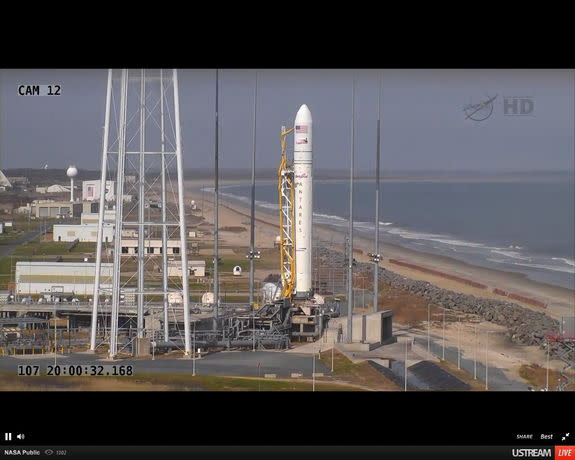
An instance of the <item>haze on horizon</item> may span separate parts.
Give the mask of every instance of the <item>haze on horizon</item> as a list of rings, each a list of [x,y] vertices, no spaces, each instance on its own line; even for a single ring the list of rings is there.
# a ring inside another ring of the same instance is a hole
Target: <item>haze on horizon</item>
[[[307,103],[314,119],[314,165],[315,169],[342,170],[349,167],[352,79],[356,74],[356,167],[358,171],[373,171],[376,136],[378,85],[382,76],[382,171],[477,171],[498,172],[521,171],[575,171],[575,70],[403,70],[399,69],[367,70],[258,69],[257,169],[276,168],[279,158],[279,132],[282,125],[291,126],[300,104]],[[28,70],[0,69],[0,167],[5,168],[63,168],[72,163],[83,169],[97,170],[100,163],[106,84],[106,69],[84,70]],[[214,131],[215,71],[211,69],[184,69],[179,72],[181,117],[185,169],[209,169],[213,166]],[[220,70],[220,168],[225,169],[245,169],[251,164],[252,140],[254,69],[228,70]],[[503,96],[530,96],[535,104],[531,116],[504,116]],[[18,84],[61,84],[63,94],[58,97],[24,97],[17,94]],[[480,102],[497,94],[493,113],[485,122],[466,119],[463,106]]]

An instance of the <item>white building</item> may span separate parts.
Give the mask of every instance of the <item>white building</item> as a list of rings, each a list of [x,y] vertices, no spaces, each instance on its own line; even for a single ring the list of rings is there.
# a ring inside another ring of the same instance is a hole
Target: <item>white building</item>
[[[205,265],[206,265],[204,260],[188,260],[188,276],[205,277]],[[181,260],[168,260],[168,277],[181,277]]]
[[[38,200],[34,200],[32,204],[32,214],[39,218],[42,217],[50,218],[65,217],[72,217],[73,213],[73,209],[72,204],[68,201],[39,200]]]
[[[162,239],[146,239],[144,241],[144,246],[147,254],[151,255],[153,254],[158,255],[162,254]],[[124,239],[123,237],[121,244],[122,254],[127,255],[133,255],[137,254],[138,246],[138,239]],[[176,240],[167,240],[167,254],[180,254],[180,239]]]
[[[61,225],[55,224],[53,227],[53,241],[72,242],[77,239],[81,242],[97,242],[98,228],[97,224],[86,224],[72,225],[74,224],[67,225],[65,224]],[[103,231],[103,242],[113,242],[114,226],[110,224],[104,224]]]
[[[68,201],[40,200],[34,200],[25,206],[19,207],[16,212],[20,213],[29,214],[38,218],[57,218],[80,217],[83,212],[95,212],[98,205],[98,203],[86,202],[76,202],[72,203]]]
[[[55,184],[47,187],[45,193],[69,193],[70,191],[70,187],[67,187],[59,184]]]
[[[99,213],[90,213],[84,212],[81,216],[81,224],[97,224],[99,219]],[[111,223],[111,224],[115,223],[115,210],[105,210],[104,215],[104,222],[107,223]]]
[[[8,188],[12,187],[12,185],[11,183],[2,171],[0,169],[0,186],[2,186]]]
[[[43,262],[17,261],[15,276],[17,294],[31,295],[38,294],[61,293],[88,296],[92,296],[94,287],[95,263],[91,262]],[[105,289],[111,289],[113,267],[113,263],[101,263],[101,287]]]
[[[82,186],[82,199],[85,201],[99,201],[100,193],[100,180],[93,180],[89,181],[83,181]],[[105,197],[106,201],[113,201],[115,198],[115,181],[108,180],[106,183],[106,192]]]

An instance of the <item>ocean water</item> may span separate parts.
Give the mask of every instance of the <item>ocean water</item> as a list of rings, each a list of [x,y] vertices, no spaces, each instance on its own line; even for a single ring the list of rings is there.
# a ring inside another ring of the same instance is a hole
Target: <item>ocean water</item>
[[[531,279],[575,289],[575,189],[573,180],[520,182],[439,182],[424,181],[382,182],[380,189],[380,240],[419,251],[447,256],[480,266],[523,273]],[[314,222],[347,230],[349,190],[347,182],[327,182],[315,181],[314,186]],[[356,232],[363,235],[373,235],[375,183],[357,181],[354,187],[354,219]],[[265,210],[278,212],[276,184],[266,183],[256,185],[256,205]],[[249,204],[250,185],[222,187],[222,195]]]

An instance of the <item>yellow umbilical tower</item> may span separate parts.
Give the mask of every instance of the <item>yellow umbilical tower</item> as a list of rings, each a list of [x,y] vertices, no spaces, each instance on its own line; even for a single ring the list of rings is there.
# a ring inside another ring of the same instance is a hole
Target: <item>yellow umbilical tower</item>
[[[283,126],[280,134],[281,150],[281,160],[278,169],[278,186],[279,206],[280,228],[280,266],[282,282],[282,289],[281,298],[290,298],[293,294],[295,286],[295,238],[294,215],[294,187],[293,170],[286,157],[286,136],[294,130],[292,128],[286,130]]]

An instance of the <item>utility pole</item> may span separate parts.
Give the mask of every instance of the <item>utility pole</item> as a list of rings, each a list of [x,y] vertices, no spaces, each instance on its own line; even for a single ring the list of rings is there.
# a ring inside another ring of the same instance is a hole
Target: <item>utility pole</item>
[[[214,206],[213,210],[214,230],[214,262],[213,266],[214,290],[214,313],[213,330],[217,331],[217,323],[219,312],[219,247],[218,243],[219,237],[219,233],[218,229],[219,225],[218,219],[219,209],[219,121],[218,117],[219,105],[219,69],[216,69],[215,107],[215,149],[214,162],[215,175],[214,182]]]
[[[146,179],[145,158],[145,149],[146,95],[145,86],[146,88],[145,70],[141,68],[140,77],[140,123],[139,132],[140,136],[139,145],[140,151],[139,155],[138,194],[138,225],[137,286],[138,291],[137,300],[137,338],[144,338],[144,306],[145,298],[144,294],[145,270],[145,234],[146,230],[145,221],[145,183]]]
[[[254,259],[260,259],[260,252],[255,250],[255,177],[256,151],[257,119],[257,100],[258,78],[257,71],[255,77],[253,112],[253,141],[252,160],[251,183],[251,202],[250,225],[250,249],[246,256],[249,260],[250,264],[249,269],[249,301],[252,312],[252,351],[255,351],[255,313],[254,294],[255,272]]]
[[[169,306],[168,289],[168,256],[167,252],[168,228],[166,224],[167,218],[167,202],[166,191],[167,187],[166,180],[166,164],[165,147],[164,114],[164,92],[163,69],[160,69],[160,109],[161,149],[161,185],[162,189],[161,194],[162,212],[161,210],[162,226],[162,284],[164,293],[163,296],[163,311],[164,333],[164,341],[169,342],[169,317],[168,310]],[[187,272],[184,276],[188,277]]]
[[[252,310],[254,307],[254,267],[255,225],[255,174],[256,152],[257,117],[257,101],[258,79],[257,71],[255,77],[254,97],[253,106],[253,142],[252,159],[251,182],[251,202],[250,225],[250,252],[247,254],[250,262],[249,271],[249,300]]]
[[[380,142],[381,120],[381,94],[382,82],[380,77],[379,81],[378,96],[378,109],[376,149],[376,180],[375,203],[375,238],[374,253],[372,259],[374,266],[374,283],[373,287],[374,293],[374,302],[373,311],[378,312],[379,284],[379,263],[381,259],[379,251],[379,221],[380,207],[379,203],[380,187]]]
[[[350,170],[349,210],[349,235],[348,258],[348,294],[347,329],[347,342],[352,344],[352,332],[353,310],[354,303],[353,288],[353,210],[354,169],[355,131],[355,76],[354,74],[352,88],[352,109],[351,132]]]

